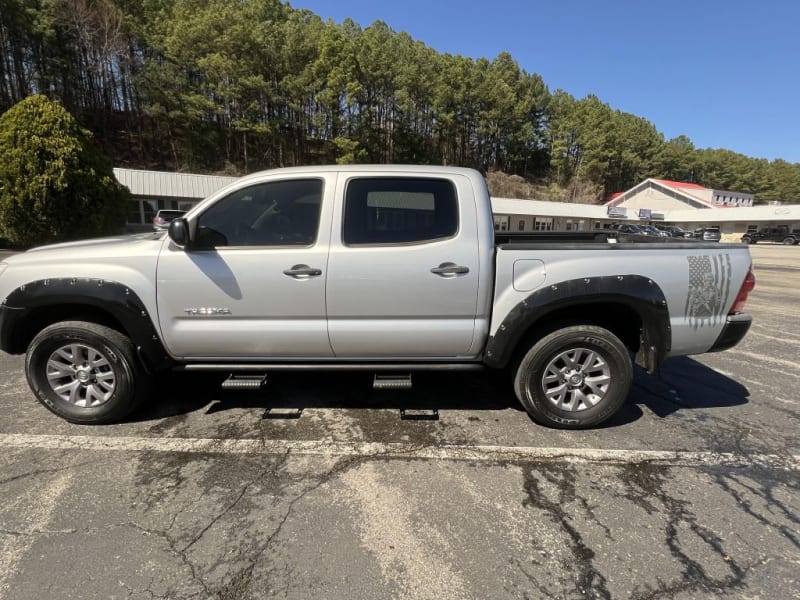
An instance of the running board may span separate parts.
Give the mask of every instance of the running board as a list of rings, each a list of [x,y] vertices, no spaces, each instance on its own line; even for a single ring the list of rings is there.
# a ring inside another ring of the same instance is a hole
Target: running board
[[[412,389],[412,379],[411,374],[399,375],[388,375],[374,374],[373,389],[385,390],[389,390]]]
[[[221,388],[227,390],[258,390],[265,386],[267,382],[267,374],[252,375],[231,374],[226,380],[221,383]]]
[[[478,362],[461,362],[449,363],[445,362],[413,363],[372,363],[368,362],[352,363],[343,362],[307,363],[283,363],[190,363],[174,366],[173,371],[200,371],[253,372],[264,373],[270,371],[274,372],[287,371],[368,371],[377,372],[398,371],[406,373],[421,371],[486,371],[485,365]]]
[[[431,409],[400,409],[400,418],[403,420],[439,420],[439,413],[437,408],[433,408]]]

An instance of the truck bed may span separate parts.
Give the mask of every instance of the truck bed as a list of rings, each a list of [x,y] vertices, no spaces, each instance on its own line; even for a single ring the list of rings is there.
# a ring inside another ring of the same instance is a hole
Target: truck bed
[[[662,237],[621,233],[611,230],[592,230],[590,231],[562,232],[495,232],[495,247],[509,250],[543,249],[546,244],[548,249],[566,248],[597,248],[602,247],[621,246],[627,249],[644,246],[652,249],[654,244],[669,245],[670,249],[727,248],[742,248],[740,243],[727,244],[682,238]]]

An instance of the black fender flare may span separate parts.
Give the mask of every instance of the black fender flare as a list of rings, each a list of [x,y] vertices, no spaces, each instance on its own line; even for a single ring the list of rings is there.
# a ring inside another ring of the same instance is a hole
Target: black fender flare
[[[95,307],[109,314],[120,323],[133,342],[147,372],[159,371],[173,363],[161,341],[152,318],[139,296],[129,287],[119,282],[92,278],[51,278],[29,282],[17,288],[8,295],[3,304],[2,318],[0,322],[0,349],[10,353],[24,352],[15,341],[15,331],[33,311],[43,307],[63,305],[81,305]]]
[[[651,279],[636,275],[616,275],[568,280],[545,286],[535,290],[509,312],[493,335],[489,337],[484,355],[484,361],[489,367],[502,368],[508,365],[518,344],[529,329],[555,311],[569,307],[590,306],[600,303],[620,304],[636,312],[641,320],[640,345],[636,361],[650,372],[654,371],[669,353],[671,346],[671,329],[667,301],[661,288]],[[593,321],[590,315],[586,321]]]

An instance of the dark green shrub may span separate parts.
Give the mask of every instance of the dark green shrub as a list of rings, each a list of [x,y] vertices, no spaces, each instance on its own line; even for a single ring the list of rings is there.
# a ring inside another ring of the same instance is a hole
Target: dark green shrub
[[[63,106],[39,94],[23,100],[0,116],[0,236],[13,244],[28,245],[115,233],[123,226],[129,193],[114,177],[111,163],[96,145],[90,132],[82,128]]]

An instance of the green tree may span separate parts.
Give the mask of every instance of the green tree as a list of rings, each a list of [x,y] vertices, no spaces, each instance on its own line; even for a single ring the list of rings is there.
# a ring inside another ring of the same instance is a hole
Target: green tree
[[[665,143],[656,159],[650,176],[658,178],[693,183],[697,182],[698,174],[698,157],[696,149],[690,139],[684,135],[679,135]]]
[[[612,120],[614,127],[611,138],[611,157],[603,179],[604,190],[606,194],[627,189],[647,178],[652,176],[664,145],[663,135],[658,132],[654,125],[644,118],[627,113],[616,111]]]
[[[41,95],[33,95],[20,102],[0,116],[0,234],[13,244],[25,245],[72,239],[110,233],[122,226],[130,193],[115,180],[109,159],[98,149],[89,131],[83,129],[62,105]]]

